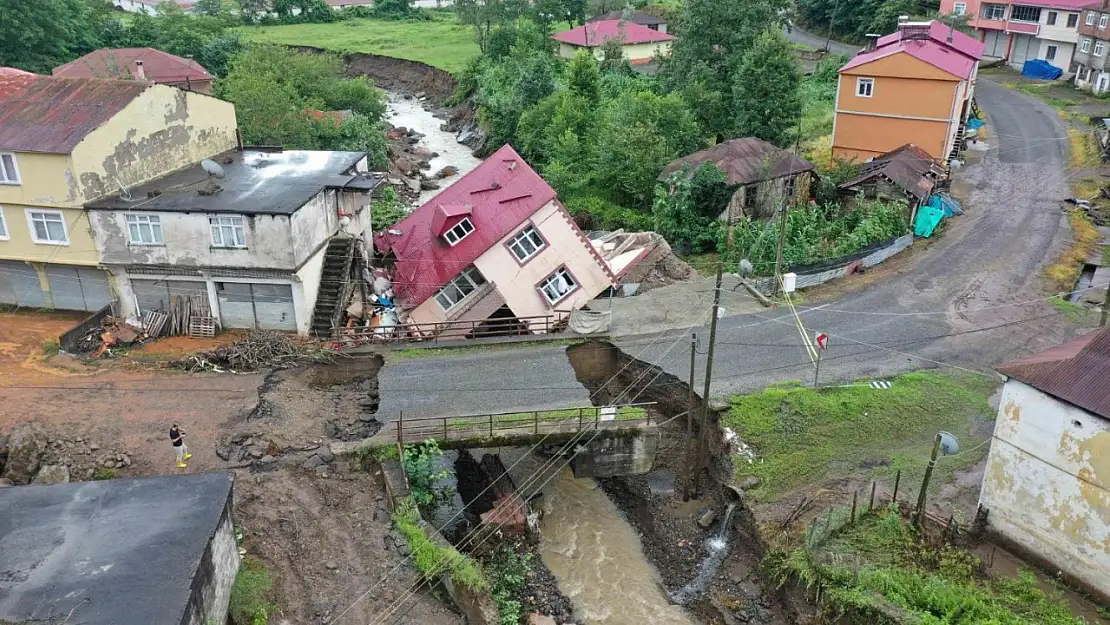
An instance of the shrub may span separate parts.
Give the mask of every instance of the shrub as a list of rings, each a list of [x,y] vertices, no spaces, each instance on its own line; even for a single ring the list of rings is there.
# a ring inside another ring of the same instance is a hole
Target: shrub
[[[440,545],[429,538],[424,529],[424,522],[414,501],[410,498],[399,502],[392,518],[395,526],[409,544],[414,564],[427,578],[434,578],[443,573],[449,574],[452,582],[474,590],[480,590],[488,587],[488,582],[479,567],[470,559],[449,545]]]
[[[232,625],[266,625],[269,621],[269,615],[276,610],[272,599],[273,580],[267,568],[261,560],[253,556],[248,556],[243,559],[232,589],[229,607],[229,617]]]

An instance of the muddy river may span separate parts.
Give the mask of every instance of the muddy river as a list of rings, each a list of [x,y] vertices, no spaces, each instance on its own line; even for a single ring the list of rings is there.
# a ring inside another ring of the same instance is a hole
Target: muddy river
[[[430,161],[429,177],[445,167],[452,166],[458,169],[459,175],[440,181],[441,189],[437,190],[423,191],[420,196],[420,203],[426,202],[481,163],[481,159],[474,156],[470,148],[457,142],[455,133],[444,131],[440,129],[444,121],[425,109],[421,103],[414,99],[405,99],[397,93],[386,92],[388,105],[387,119],[391,124],[415,130],[425,136],[417,144],[439,155]]]
[[[557,578],[560,590],[574,603],[576,615],[583,623],[617,625],[692,625],[696,622],[681,608],[670,603],[656,572],[643,555],[639,537],[605,493],[590,479],[575,479],[567,468],[545,488],[544,515],[542,521],[540,550],[543,561]]]

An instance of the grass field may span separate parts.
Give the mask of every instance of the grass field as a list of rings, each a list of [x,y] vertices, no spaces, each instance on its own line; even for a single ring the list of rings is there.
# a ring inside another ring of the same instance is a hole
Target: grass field
[[[303,24],[239,27],[238,32],[251,41],[280,44],[314,46],[342,53],[353,52],[366,52],[421,62],[451,72],[461,71],[469,60],[479,55],[479,49],[474,42],[472,29],[459,23],[454,14],[436,13],[431,21],[391,21],[368,19],[356,19],[324,24]]]
[[[762,457],[752,465],[739,458],[735,460],[736,478],[754,475],[761,478],[762,486],[751,493],[758,501],[772,501],[798,487],[854,475],[871,479],[888,478],[901,469],[903,484],[916,484],[928,459],[934,436],[939,429],[956,434],[965,452],[938,464],[934,486],[947,482],[958,471],[974,465],[988,453],[981,435],[972,435],[974,421],[988,422],[994,419],[987,401],[997,383],[989,377],[919,372],[896,377],[890,390],[873,389],[864,384],[815,390],[810,388],[774,386],[757,393],[732,397],[730,410],[722,417],[722,424],[731,428]]]

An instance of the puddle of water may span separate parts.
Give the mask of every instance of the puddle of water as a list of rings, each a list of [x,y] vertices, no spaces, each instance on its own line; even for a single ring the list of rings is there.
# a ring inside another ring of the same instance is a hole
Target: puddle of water
[[[577,618],[586,624],[629,625],[692,625],[696,622],[681,608],[670,603],[656,572],[644,557],[638,536],[611,501],[592,479],[576,479],[565,469],[547,487],[545,495],[545,514],[541,522],[540,552],[543,561],[556,577],[561,591],[573,602]]]
[[[388,109],[387,116],[389,122],[394,125],[416,130],[424,136],[417,145],[440,155],[430,160],[430,167],[426,173],[429,177],[433,176],[444,167],[453,166],[459,171],[458,175],[439,181],[441,189],[420,192],[420,204],[425,203],[477,166],[482,161],[474,156],[470,148],[457,142],[455,133],[444,131],[439,128],[445,122],[425,109],[416,99],[407,100],[396,94],[387,92]]]

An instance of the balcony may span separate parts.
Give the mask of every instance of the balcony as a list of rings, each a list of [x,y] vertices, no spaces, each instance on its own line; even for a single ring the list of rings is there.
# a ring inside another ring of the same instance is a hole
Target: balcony
[[[970,27],[983,30],[996,30],[1000,31],[1005,29],[1007,21],[1003,20],[990,19],[982,17],[974,17],[967,22]]]
[[[1005,28],[1005,32],[1010,33],[1025,34],[1035,36],[1039,34],[1040,30],[1040,24],[1031,22],[1011,21],[1006,22]]]

